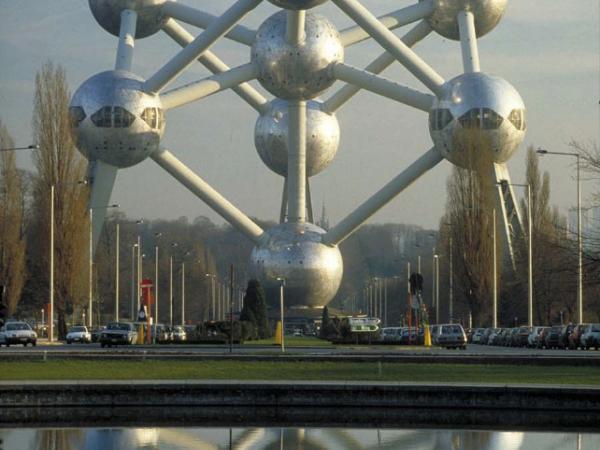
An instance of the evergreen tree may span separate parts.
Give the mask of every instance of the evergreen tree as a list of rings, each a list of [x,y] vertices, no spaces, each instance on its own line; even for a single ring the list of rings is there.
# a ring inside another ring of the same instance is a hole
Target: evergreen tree
[[[327,337],[330,326],[330,320],[329,315],[328,308],[326,305],[323,309],[322,318],[322,320],[320,332],[320,336],[321,338],[325,338]]]
[[[267,338],[271,336],[271,330],[268,323],[265,294],[258,280],[249,280],[246,292],[244,298],[244,306],[242,310],[240,319],[243,321],[248,321],[254,324],[258,337],[261,339]]]

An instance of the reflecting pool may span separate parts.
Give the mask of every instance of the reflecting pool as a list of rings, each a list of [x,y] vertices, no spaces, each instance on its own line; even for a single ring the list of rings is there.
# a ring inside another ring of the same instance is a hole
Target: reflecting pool
[[[148,449],[175,450],[213,450],[221,449],[244,450],[294,449],[301,450],[350,450],[375,449],[406,450],[600,450],[600,434],[588,433],[584,434],[553,432],[543,432],[462,430],[406,429],[310,428],[113,428],[109,429],[81,428],[39,429],[0,429],[0,450],[125,450]]]

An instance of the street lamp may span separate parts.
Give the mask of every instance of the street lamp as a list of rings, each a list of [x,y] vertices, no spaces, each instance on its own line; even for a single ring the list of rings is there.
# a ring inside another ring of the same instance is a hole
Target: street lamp
[[[158,299],[159,295],[158,290],[159,285],[158,284],[158,280],[159,272],[158,274],[159,256],[159,252],[158,241],[157,243],[158,238],[162,236],[162,232],[157,232],[154,234],[155,238],[155,271],[154,290],[155,294],[154,297],[155,305],[154,324],[154,328],[153,343],[156,344],[157,334],[158,312]]]
[[[91,329],[93,325],[92,303],[93,301],[93,211],[99,209],[119,208],[119,204],[114,204],[112,205],[93,207],[89,207],[89,219],[90,217],[89,226],[89,300],[88,323],[88,327]]]
[[[210,277],[211,279],[211,304],[212,302],[211,309],[210,320],[215,320],[215,281],[216,275],[214,274],[209,273],[205,273],[205,277]]]
[[[39,150],[39,145],[31,144],[33,145],[31,145],[24,147],[18,147],[4,148],[0,148],[0,152],[16,151],[21,150]]]
[[[581,203],[580,170],[580,154],[572,152],[552,152],[538,147],[537,153],[543,155],[555,155],[576,157],[577,192],[577,223],[578,245],[578,290],[577,294],[578,306],[578,323],[583,323],[583,265],[582,261],[583,245],[582,238]]]
[[[285,333],[284,322],[284,294],[285,278],[281,277],[276,278],[280,283],[280,310],[281,332],[281,352],[283,353],[285,352],[284,337]]]
[[[171,242],[171,248],[169,260],[169,293],[170,297],[169,302],[169,319],[170,327],[173,328],[173,252],[173,248],[179,245],[175,242]]]

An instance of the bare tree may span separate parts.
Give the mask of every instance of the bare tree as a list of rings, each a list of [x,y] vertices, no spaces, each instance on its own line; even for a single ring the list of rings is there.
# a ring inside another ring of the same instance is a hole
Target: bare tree
[[[465,168],[455,166],[448,182],[448,198],[446,208],[446,221],[453,240],[453,251],[455,291],[461,295],[457,296],[457,300],[463,299],[473,318],[473,322],[479,326],[490,322],[493,278],[493,241],[492,236],[494,197],[492,171],[492,147],[486,140],[474,132],[468,136],[464,137],[460,144],[462,154],[461,163]],[[447,244],[442,246],[448,248]]]
[[[35,140],[40,147],[40,151],[34,153],[34,163],[38,174],[34,183],[33,206],[35,213],[29,249],[33,259],[38,265],[37,276],[47,277],[49,264],[50,207],[50,190],[53,185],[55,189],[54,203],[55,231],[55,304],[58,320],[58,334],[60,339],[66,335],[66,314],[72,314],[74,306],[84,302],[87,285],[87,215],[87,207],[88,189],[79,184],[85,177],[86,161],[76,150],[72,136],[68,111],[69,93],[64,70],[48,61],[36,75],[34,106],[32,125]]]
[[[9,316],[14,314],[21,296],[26,277],[25,262],[25,254],[26,242],[24,228],[24,194],[23,179],[16,166],[14,153],[10,151],[2,151],[0,155],[0,193],[2,200],[2,210],[0,214],[0,284],[5,286],[5,299],[0,298],[0,302],[5,300]],[[9,148],[14,146],[13,141],[6,128],[0,120],[0,148]]]

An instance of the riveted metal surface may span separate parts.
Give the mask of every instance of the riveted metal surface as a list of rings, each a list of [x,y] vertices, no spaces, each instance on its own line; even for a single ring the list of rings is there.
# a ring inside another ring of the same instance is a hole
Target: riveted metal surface
[[[270,103],[268,110],[257,118],[254,137],[256,149],[263,162],[273,171],[279,175],[287,176],[288,131],[288,102],[277,98]],[[306,172],[309,177],[319,173],[329,166],[336,155],[340,139],[340,130],[338,121],[335,115],[322,111],[322,103],[310,100],[307,104],[306,149]]]
[[[106,31],[118,37],[120,32],[121,12],[125,9],[134,10],[137,14],[136,38],[143,38],[154,34],[160,30],[162,26],[168,19],[162,12],[161,9],[166,0],[89,0],[89,5],[93,15],[96,20]]]
[[[93,76],[84,82],[75,93],[69,107],[82,107],[86,116],[74,130],[78,149],[90,160],[99,160],[119,168],[130,167],[144,160],[152,152],[157,149],[164,130],[164,120],[159,129],[152,129],[140,116],[146,108],[161,108],[160,98],[156,95],[150,95],[142,91],[143,79],[129,72],[117,70],[103,72]],[[91,116],[102,108],[107,107],[122,107],[135,117],[130,126],[125,128],[105,127],[99,127],[91,120]]]
[[[444,157],[454,164],[464,167],[470,165],[465,161],[466,146],[472,145],[477,146],[479,151],[491,151],[493,162],[502,163],[510,159],[524,139],[525,130],[518,130],[508,118],[513,109],[525,109],[522,98],[513,86],[502,78],[481,73],[469,73],[458,76],[447,82],[443,87],[443,92],[440,98],[436,99],[432,108],[432,113],[437,109],[449,109],[453,117],[452,121],[441,130],[434,130],[430,124],[430,133],[437,149],[441,152]],[[463,127],[458,119],[466,113],[475,108],[489,108],[503,118],[502,122],[498,128],[492,129],[468,129]]]
[[[507,0],[419,0],[420,2],[427,1],[433,1],[434,5],[434,12],[427,19],[432,28],[439,34],[447,38],[455,40],[460,40],[457,16],[460,11],[468,11],[474,14],[476,35],[480,37],[491,31],[498,23],[503,15],[507,5]]]
[[[344,50],[338,31],[329,20],[322,16],[307,12],[305,23],[305,38],[298,44],[291,44],[286,39],[287,11],[281,11],[268,18],[259,28],[256,35],[256,39],[252,47],[251,59],[259,68],[259,80],[263,87],[277,97],[289,100],[308,100],[316,97],[336,82],[329,69],[332,64],[342,62],[344,57]]]
[[[286,306],[322,307],[329,303],[336,293],[340,285],[343,272],[343,264],[341,254],[337,246],[329,246],[322,244],[321,240],[324,230],[310,223],[285,223],[272,228],[265,233],[262,243],[254,248],[251,255],[251,261],[256,275],[270,296],[277,296],[280,283],[276,278],[281,277],[285,279],[285,288],[284,293]]]
[[[273,4],[282,8],[292,10],[307,10],[324,3],[329,0],[268,0]]]

